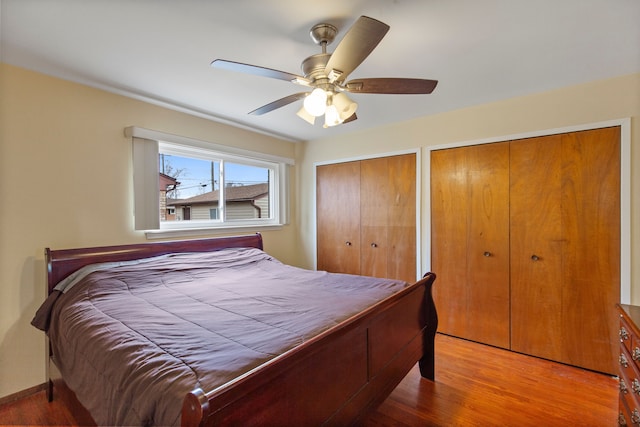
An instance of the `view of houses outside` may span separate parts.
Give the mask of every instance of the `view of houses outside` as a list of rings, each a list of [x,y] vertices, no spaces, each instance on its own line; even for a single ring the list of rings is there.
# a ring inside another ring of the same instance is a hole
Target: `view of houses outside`
[[[160,221],[215,220],[221,219],[220,200],[220,162],[162,154],[159,155]],[[267,168],[224,162],[224,204],[226,211],[226,220],[270,218],[269,196],[269,172]]]

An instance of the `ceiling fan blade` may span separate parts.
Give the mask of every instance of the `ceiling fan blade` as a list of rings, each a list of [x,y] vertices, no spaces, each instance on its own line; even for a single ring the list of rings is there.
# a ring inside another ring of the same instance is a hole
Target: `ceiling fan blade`
[[[340,42],[331,56],[325,68],[325,74],[329,76],[338,75],[335,81],[340,82],[344,81],[349,74],[363,62],[384,37],[390,28],[388,25],[367,16],[361,16],[348,31]]]
[[[263,67],[231,61],[217,59],[211,62],[211,67],[260,76],[282,80],[308,86],[310,84],[310,80],[306,79],[305,77],[286,72]]]
[[[365,78],[352,80],[346,83],[345,87],[348,92],[355,93],[390,94],[431,94],[439,81],[435,80],[406,78]]]
[[[272,102],[256,109],[248,113],[252,115],[262,115],[269,112],[279,108],[283,107],[300,99],[305,98],[308,94],[307,92],[303,92],[290,95]]]

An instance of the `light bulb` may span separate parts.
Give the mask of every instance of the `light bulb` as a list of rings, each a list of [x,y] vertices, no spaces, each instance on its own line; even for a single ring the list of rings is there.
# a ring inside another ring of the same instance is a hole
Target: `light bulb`
[[[332,104],[327,107],[325,113],[325,123],[324,127],[329,127],[338,125],[343,122],[342,121],[338,112],[337,108]]]
[[[323,115],[325,113],[326,107],[327,95],[325,91],[319,88],[316,88],[305,98],[303,104],[308,113],[316,117]]]

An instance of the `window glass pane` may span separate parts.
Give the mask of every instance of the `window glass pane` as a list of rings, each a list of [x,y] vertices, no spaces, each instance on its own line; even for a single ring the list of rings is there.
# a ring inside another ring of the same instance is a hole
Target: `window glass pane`
[[[269,168],[262,167],[229,162],[225,162],[224,167],[224,178],[225,186],[224,193],[226,214],[225,215],[227,221],[253,219],[267,219],[272,218],[270,187],[270,178],[271,174]]]
[[[271,184],[274,170],[267,167],[228,161],[189,157],[172,154],[159,153],[159,162],[160,220],[166,223],[178,221],[222,221],[265,220],[273,218]],[[224,183],[222,194],[225,202],[220,206],[220,183]],[[222,169],[225,177],[220,176]]]
[[[160,153],[159,158],[159,165],[160,217],[161,221],[212,220],[211,209],[217,210],[219,201],[220,161],[191,158]]]

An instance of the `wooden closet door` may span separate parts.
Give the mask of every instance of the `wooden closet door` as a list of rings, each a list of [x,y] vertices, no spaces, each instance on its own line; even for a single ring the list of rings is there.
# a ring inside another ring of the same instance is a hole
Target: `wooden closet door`
[[[316,168],[316,182],[317,260],[317,269],[350,274],[360,274],[360,162],[347,162],[320,166]]]
[[[553,360],[562,361],[562,342],[557,338],[562,324],[562,287],[557,285],[562,275],[562,257],[563,247],[561,227],[561,216],[562,195],[561,186],[562,164],[561,135],[555,135],[516,141],[511,144],[511,204],[510,211],[511,233],[511,340],[512,350]]]
[[[416,154],[394,156],[365,160],[361,161],[361,271],[363,275],[403,280],[412,283],[416,280]]]
[[[511,177],[512,265],[511,274],[512,296],[512,346],[514,350],[602,372],[616,373],[617,343],[617,328],[615,303],[620,301],[620,135],[618,127],[593,130],[513,142],[511,149]]]
[[[432,270],[438,275],[438,286],[434,287],[434,295],[439,318],[439,331],[448,334],[505,348],[509,348],[509,210],[509,146],[507,142],[434,151],[431,154],[431,225]]]
[[[577,132],[563,135],[563,239],[566,243],[566,251],[563,258],[563,290],[564,294],[562,340],[565,345],[565,359],[568,363],[611,374],[618,373],[619,340],[618,336],[619,322],[615,304],[620,301],[620,127]]]
[[[389,213],[390,185],[388,177],[388,168],[389,160],[385,158],[377,158],[362,161],[360,170],[361,176],[360,212],[361,218],[361,274],[364,275],[384,278],[388,277],[387,261],[390,250],[388,242],[387,226],[390,220]]]
[[[389,248],[387,269],[388,277],[403,280],[411,283],[418,279],[416,260],[417,237],[416,222],[416,154],[407,154],[388,158],[389,204],[388,243]]]

